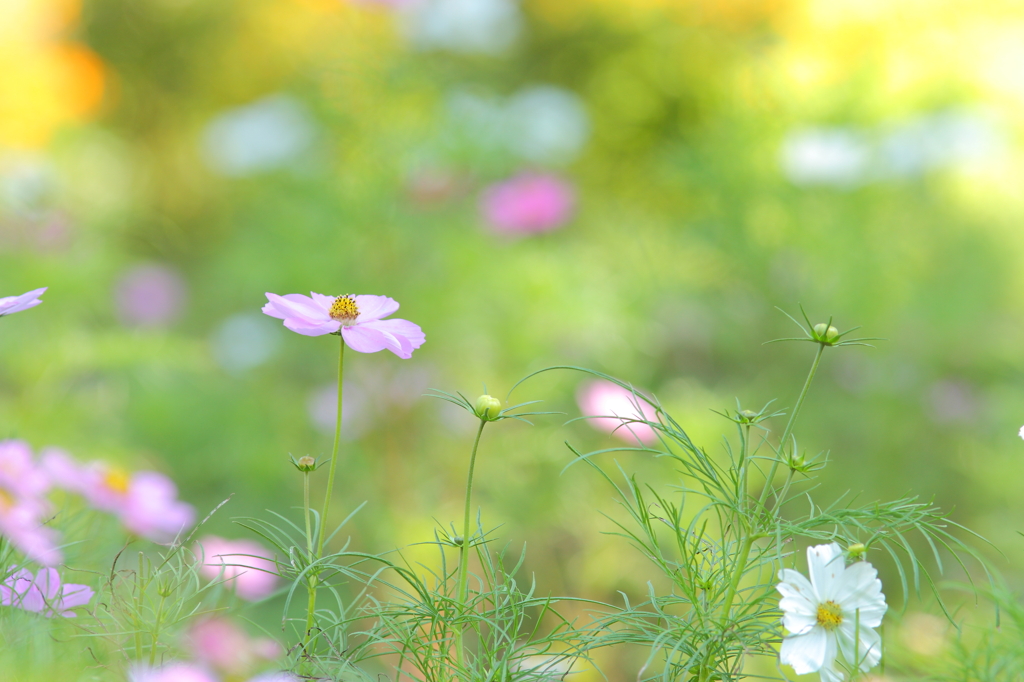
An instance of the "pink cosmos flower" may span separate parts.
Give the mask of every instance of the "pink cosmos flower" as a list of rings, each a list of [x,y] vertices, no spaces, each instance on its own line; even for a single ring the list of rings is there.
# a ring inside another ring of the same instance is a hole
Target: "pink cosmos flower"
[[[657,433],[647,424],[628,421],[634,419],[641,419],[657,423],[656,411],[641,397],[634,396],[632,392],[604,379],[586,382],[577,392],[577,401],[583,415],[598,417],[586,420],[598,429],[614,434],[627,441],[634,443],[638,440],[645,445],[651,444],[657,440]]]
[[[41,304],[43,302],[38,298],[47,290],[47,286],[20,295],[0,298],[0,317],[23,311]]]
[[[554,175],[525,173],[489,187],[484,193],[480,202],[480,208],[487,222],[496,232],[508,234],[524,234],[548,232],[563,226],[572,217],[576,202],[575,192],[570,184]]]
[[[82,495],[90,505],[98,509],[116,514],[129,531],[156,542],[169,542],[193,525],[196,514],[192,506],[177,499],[177,490],[172,480],[163,474],[147,471],[131,474],[98,462],[83,466],[60,451],[51,451],[43,455],[43,465],[55,485],[68,491]]]
[[[339,332],[347,345],[355,351],[369,353],[388,349],[402,358],[409,359],[413,351],[423,344],[425,337],[419,326],[404,319],[382,319],[398,310],[399,304],[389,297],[372,295],[345,295],[333,297],[311,292],[311,297],[295,294],[280,296],[267,292],[268,302],[262,309],[265,314],[282,320],[288,329],[307,336],[316,336]]]
[[[250,639],[246,633],[233,622],[225,618],[208,618],[197,622],[191,627],[187,639],[194,657],[199,661],[224,674],[237,679],[259,665],[281,656],[282,650],[278,643],[268,638]]]
[[[6,578],[0,586],[0,604],[39,613],[49,618],[58,615],[65,617],[77,617],[75,613],[69,609],[86,605],[94,595],[94,591],[86,585],[72,584],[62,584],[59,574],[55,568],[44,568],[36,575],[25,569],[18,570]]]
[[[204,668],[192,664],[177,662],[173,662],[158,668],[144,666],[134,667],[129,674],[129,681],[134,682],[218,682],[217,678]]]
[[[115,287],[114,296],[117,313],[122,322],[128,326],[143,328],[155,328],[164,327],[175,321],[181,315],[187,296],[187,288],[183,277],[174,269],[161,265],[151,264],[133,267],[122,276]]]
[[[247,540],[228,540],[215,536],[207,536],[199,541],[195,554],[204,562],[199,572],[209,580],[222,579],[228,587],[233,587],[239,597],[248,601],[256,601],[264,598],[274,591],[277,581],[275,561],[267,558],[269,551],[258,543]]]
[[[0,442],[0,536],[7,537],[15,547],[33,561],[49,566],[59,563],[62,556],[56,546],[57,532],[43,525],[50,510],[50,503],[44,496],[49,488],[48,476],[37,465],[28,446],[24,442],[11,440]]]

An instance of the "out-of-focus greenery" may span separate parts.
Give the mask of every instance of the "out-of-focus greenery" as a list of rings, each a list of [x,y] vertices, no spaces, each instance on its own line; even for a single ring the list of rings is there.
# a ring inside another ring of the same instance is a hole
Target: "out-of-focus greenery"
[[[796,331],[775,306],[886,338],[875,347],[830,351],[801,419],[801,448],[831,451],[824,497],[851,492],[866,500],[919,492],[995,542],[1011,588],[1021,582],[1024,459],[1017,431],[1024,419],[1024,207],[1020,199],[1024,16],[1009,0],[975,2],[531,0],[518,5],[519,33],[503,51],[469,52],[416,45],[416,16],[378,4],[315,0],[36,0],[0,6],[0,297],[48,285],[43,306],[0,322],[0,435],[60,446],[80,457],[169,472],[201,515],[233,496],[207,525],[211,533],[242,535],[229,519],[298,504],[302,486],[287,457],[329,452],[331,429],[316,428],[309,406],[334,379],[335,337],[304,338],[259,315],[265,292],[373,293],[393,296],[428,339],[411,360],[349,353],[351,420],[337,489],[339,518],[366,499],[371,502],[354,521],[354,545],[371,552],[430,538],[433,526],[457,520],[473,421],[419,395],[428,387],[503,395],[522,375],[553,363],[591,366],[654,392],[697,441],[713,451],[724,424],[708,407],[791,405],[809,359],[807,347],[761,343]],[[552,591],[614,600],[616,590],[642,594],[647,575],[598,512],[615,513],[608,491],[580,466],[558,475],[570,458],[564,439],[590,450],[610,440],[586,425],[548,417],[533,427],[509,423],[486,434],[478,467],[477,501],[508,542],[529,542],[528,564]],[[587,142],[575,158],[524,160],[458,104],[498,102],[538,84],[576,94],[589,119]],[[225,113],[280,94],[303,114],[313,141],[288,162],[231,175],[209,159],[210,124]],[[569,225],[548,234],[510,239],[487,230],[477,204],[485,185],[531,167],[554,170],[577,184],[579,209]],[[825,130],[862,145],[868,170],[853,178],[800,180],[783,163],[785,149],[804,132]],[[117,308],[126,272],[158,265],[185,284],[180,314],[147,326]],[[575,418],[576,376],[544,375],[515,393]],[[973,121],[983,141],[950,140],[934,121]],[[223,359],[246,354],[256,336],[269,355],[248,365]],[[639,458],[628,463],[651,479],[674,474]]]

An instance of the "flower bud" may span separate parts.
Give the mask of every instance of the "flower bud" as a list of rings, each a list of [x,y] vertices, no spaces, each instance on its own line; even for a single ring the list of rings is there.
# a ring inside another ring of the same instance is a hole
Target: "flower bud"
[[[475,408],[476,414],[480,419],[487,421],[495,421],[501,411],[501,403],[498,399],[484,393],[477,399]]]
[[[293,465],[300,471],[304,473],[310,472],[316,469],[317,465],[315,458],[307,455],[301,457],[296,460],[292,460]]]
[[[813,330],[814,336],[816,341],[830,345],[839,340],[839,333],[836,327],[823,323],[819,323],[813,326]]]
[[[847,549],[847,554],[852,559],[862,559],[867,551],[867,547],[862,543],[853,543]]]
[[[758,413],[748,409],[744,409],[739,411],[738,415],[742,423],[751,423],[758,417]]]

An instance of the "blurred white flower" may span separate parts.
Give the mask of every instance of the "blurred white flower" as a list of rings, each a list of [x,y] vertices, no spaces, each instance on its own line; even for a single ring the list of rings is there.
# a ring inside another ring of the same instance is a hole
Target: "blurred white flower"
[[[437,49],[455,52],[498,54],[509,48],[517,39],[521,31],[523,22],[518,4],[512,0],[423,0],[406,7],[404,25],[410,40],[417,48],[426,50]]]
[[[54,169],[45,157],[31,154],[7,154],[0,158],[0,209],[6,209],[15,213],[23,214],[35,212],[46,206],[48,197],[55,190],[56,176]]]
[[[805,128],[790,132],[783,141],[780,160],[783,172],[790,181],[797,185],[826,185],[844,188],[853,187],[864,182],[870,169],[871,148],[862,134],[851,129],[838,128]]]
[[[576,94],[568,90],[548,85],[538,85],[521,89],[510,98],[505,111],[507,142],[512,152],[527,160],[539,163],[553,163],[570,161],[576,157],[587,142],[590,131],[589,117],[582,101]]]
[[[309,149],[316,136],[316,127],[304,106],[298,100],[286,95],[272,95],[245,106],[229,110],[211,120],[204,131],[203,149],[207,163],[214,170],[226,176],[245,176],[285,166]]]
[[[1022,426],[1019,431],[1019,435],[1023,440],[1024,438],[1024,426]]]
[[[239,372],[263,364],[273,355],[282,340],[279,327],[263,315],[243,313],[234,315],[224,320],[214,333],[211,340],[214,359],[223,368],[231,372]]]

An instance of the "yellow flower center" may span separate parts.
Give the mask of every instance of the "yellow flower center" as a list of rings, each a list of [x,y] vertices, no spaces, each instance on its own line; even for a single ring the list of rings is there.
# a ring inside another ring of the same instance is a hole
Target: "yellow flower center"
[[[111,489],[117,493],[124,494],[128,492],[130,479],[129,475],[122,469],[111,469],[105,474],[104,479],[105,484]]]
[[[2,489],[0,489],[0,511],[6,511],[14,506],[14,502],[13,498],[9,495]]]
[[[826,601],[819,605],[817,611],[817,623],[827,630],[833,630],[839,626],[843,619],[841,607],[833,601]]]
[[[329,311],[329,315],[333,319],[341,322],[344,326],[348,326],[354,323],[359,314],[358,307],[352,295],[343,295],[337,297],[333,303]]]

